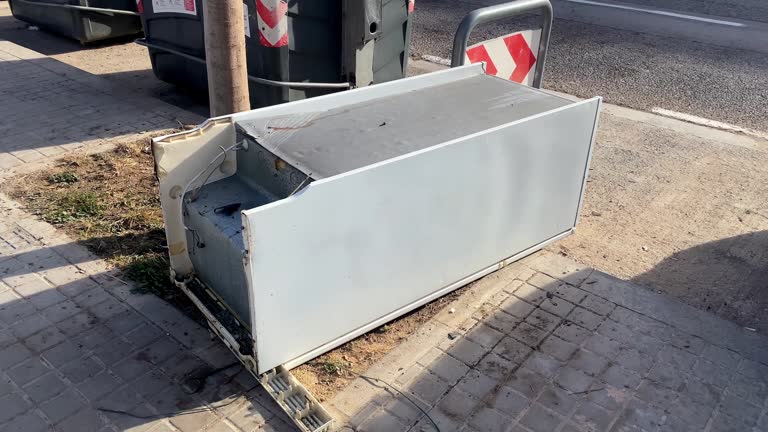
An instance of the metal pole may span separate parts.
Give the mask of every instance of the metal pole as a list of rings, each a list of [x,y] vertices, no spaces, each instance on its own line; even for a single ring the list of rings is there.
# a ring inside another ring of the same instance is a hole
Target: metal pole
[[[553,10],[549,0],[517,0],[512,2],[477,9],[468,14],[461,22],[455,34],[452,53],[451,67],[464,65],[466,51],[470,34],[477,25],[486,23],[538,10],[542,11],[542,29],[533,81],[533,86],[540,89],[553,20]]]
[[[248,75],[248,80],[255,83],[279,87],[302,88],[322,88],[347,89],[352,86],[346,82],[340,83],[310,82],[288,82],[271,80]],[[164,51],[174,55],[194,61],[198,63],[205,64],[205,59],[187,54],[180,51],[147,42],[146,39],[138,39],[134,41],[136,44],[150,48]]]
[[[203,5],[203,15],[207,74],[208,78],[209,98],[211,116],[215,117],[242,111],[250,110],[247,70],[242,0],[204,0]]]

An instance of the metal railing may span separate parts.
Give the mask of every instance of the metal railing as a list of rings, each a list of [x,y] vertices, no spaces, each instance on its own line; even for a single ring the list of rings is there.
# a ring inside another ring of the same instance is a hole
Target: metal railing
[[[549,42],[553,18],[553,10],[549,0],[517,0],[511,2],[478,9],[471,12],[462,20],[455,34],[452,51],[451,67],[462,66],[465,62],[465,55],[470,34],[474,28],[478,25],[536,11],[541,11],[541,26],[542,30],[538,50],[532,86],[540,89]]]
[[[326,88],[347,89],[351,87],[351,84],[347,82],[337,83],[307,82],[292,82],[278,81],[247,75],[249,81],[260,84],[279,87],[302,88]],[[173,49],[148,42],[144,39],[138,39],[133,42],[139,45],[154,49],[160,50],[198,63],[205,64],[205,59],[178,51]]]

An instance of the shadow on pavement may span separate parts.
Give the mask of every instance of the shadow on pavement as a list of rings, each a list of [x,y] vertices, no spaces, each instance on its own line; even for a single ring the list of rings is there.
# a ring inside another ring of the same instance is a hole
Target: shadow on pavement
[[[4,407],[0,412],[0,430],[47,430],[53,426],[58,430],[99,431],[109,424],[120,430],[151,429],[166,421],[183,430],[195,431],[210,428],[230,428],[222,422],[223,417],[244,430],[270,426],[276,430],[290,430],[289,422],[249,372],[243,368],[220,341],[209,338],[207,331],[174,312],[171,307],[150,295],[125,294],[130,289],[111,276],[111,271],[87,272],[72,265],[84,266],[95,258],[74,242],[48,247],[30,243],[17,254],[0,249],[0,375],[0,397]],[[131,304],[121,299],[130,295]],[[14,384],[16,390],[6,395]],[[41,411],[48,419],[39,416]]]
[[[131,42],[138,36],[130,36],[101,41],[85,46],[81,44],[76,40],[68,38],[64,36],[49,32],[42,28],[35,30],[29,30],[30,24],[16,19],[11,15],[6,3],[0,10],[0,13],[8,13],[4,16],[0,16],[0,39],[6,40],[46,55],[54,55],[86,50]]]
[[[709,311],[741,325],[753,328],[764,334],[768,332],[768,322],[765,318],[768,311],[768,231],[760,231],[747,234],[726,238],[696,246],[676,253],[666,258],[650,270],[633,278],[633,282],[656,288],[668,293],[697,308]]]

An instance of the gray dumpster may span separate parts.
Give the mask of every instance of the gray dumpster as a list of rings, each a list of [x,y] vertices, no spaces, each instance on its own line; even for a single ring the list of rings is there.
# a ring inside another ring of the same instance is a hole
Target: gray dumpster
[[[13,16],[18,19],[45,29],[77,40],[84,44],[102,40],[138,34],[142,32],[142,27],[135,0],[9,0],[10,5]]]
[[[276,0],[244,0],[244,11],[246,15],[246,49],[252,108],[308,98],[350,88],[404,78],[408,55],[410,14],[407,0],[372,0],[362,1],[340,0],[294,0],[287,3]],[[173,2],[145,2],[142,17],[146,38],[138,43],[148,46],[154,74],[161,80],[191,89],[205,96],[207,87],[203,33],[202,0],[181,0]]]
[[[153,145],[172,272],[179,287],[199,306],[215,330],[254,375],[294,367],[572,233],[578,219],[598,117],[600,98],[575,102],[483,73],[483,65],[477,64],[213,119],[193,130],[155,139]],[[296,407],[284,407],[294,419]]]

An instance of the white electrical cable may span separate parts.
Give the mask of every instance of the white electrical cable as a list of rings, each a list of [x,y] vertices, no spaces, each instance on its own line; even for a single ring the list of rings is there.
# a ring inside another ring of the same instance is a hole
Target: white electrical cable
[[[184,198],[191,185],[210,169],[213,164],[223,155],[224,158],[209,174],[200,186],[201,187],[205,184],[215,170],[219,168],[226,160],[227,152],[234,150],[238,151],[237,147],[242,145],[246,141],[241,141],[227,148],[220,146],[218,147],[223,151],[216,155],[206,166],[203,170],[192,178],[186,185],[179,198],[179,213],[181,216],[181,223],[186,232],[190,229],[185,225],[183,217],[183,210]]]

